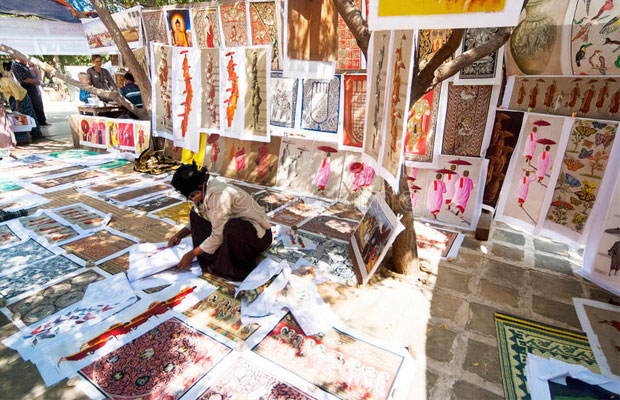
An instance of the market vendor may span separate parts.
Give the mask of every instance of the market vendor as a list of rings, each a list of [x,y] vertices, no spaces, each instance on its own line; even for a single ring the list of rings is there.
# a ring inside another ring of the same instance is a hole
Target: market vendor
[[[272,239],[271,226],[264,211],[248,193],[237,187],[216,179],[209,180],[207,168],[200,170],[194,165],[182,165],[175,173],[171,182],[174,188],[195,204],[190,213],[190,223],[169,239],[168,246],[175,246],[185,237],[191,234],[194,248],[183,256],[177,267],[184,270],[190,266],[194,258],[197,258],[203,271],[211,273],[233,281],[241,281],[257,266],[256,257],[271,245]]]
[[[112,76],[108,70],[102,67],[102,57],[99,55],[93,55],[91,59],[94,65],[86,70],[91,82],[91,85],[98,89],[107,90],[116,90],[117,86]]]

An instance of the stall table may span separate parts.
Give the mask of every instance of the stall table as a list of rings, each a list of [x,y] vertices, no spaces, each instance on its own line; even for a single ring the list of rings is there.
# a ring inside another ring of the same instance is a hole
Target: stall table
[[[116,118],[117,117],[124,112],[125,109],[123,107],[116,105],[109,105],[103,106],[98,107],[94,106],[78,106],[79,114],[84,115],[103,116]]]

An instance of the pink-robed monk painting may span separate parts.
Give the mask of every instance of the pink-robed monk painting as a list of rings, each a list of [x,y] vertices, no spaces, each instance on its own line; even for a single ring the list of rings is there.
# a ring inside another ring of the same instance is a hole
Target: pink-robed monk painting
[[[472,179],[469,176],[469,171],[465,170],[462,177],[460,177],[456,183],[456,188],[454,197],[453,201],[457,209],[456,216],[460,213],[463,214],[467,206],[468,201],[471,193],[475,186]]]
[[[443,194],[447,192],[445,183],[442,180],[442,174],[437,174],[436,179],[432,181],[429,187],[427,197],[427,207],[429,211],[435,219],[441,208],[443,201]]]

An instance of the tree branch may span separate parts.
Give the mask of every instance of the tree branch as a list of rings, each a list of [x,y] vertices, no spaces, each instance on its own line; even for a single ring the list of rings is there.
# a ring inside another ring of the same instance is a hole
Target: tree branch
[[[333,0],[335,6],[338,12],[345,22],[356,40],[358,45],[366,58],[367,58],[367,53],[370,37],[370,31],[360,9],[356,5],[354,0]]]
[[[55,68],[37,58],[28,56],[15,49],[0,43],[0,51],[9,54],[11,57],[25,60],[35,65],[44,71],[61,80],[69,84],[92,93],[102,98],[109,100],[113,100],[130,111],[143,119],[148,118],[146,110],[138,108],[117,91],[108,91],[96,88],[92,86],[84,84],[65,75]]]
[[[145,71],[140,65],[116,23],[102,0],[89,0],[97,12],[98,16],[110,34],[123,58],[123,61],[128,67],[135,79],[137,84],[140,88],[144,108],[147,114],[146,119],[150,119],[151,107],[151,83]]]

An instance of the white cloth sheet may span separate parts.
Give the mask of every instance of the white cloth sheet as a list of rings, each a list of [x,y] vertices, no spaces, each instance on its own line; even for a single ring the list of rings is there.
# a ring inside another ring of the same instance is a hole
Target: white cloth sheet
[[[129,263],[127,274],[129,281],[133,282],[138,280],[158,273],[164,271],[177,265],[183,256],[192,249],[191,238],[185,238],[180,244],[171,248],[167,248],[167,243],[149,243],[136,245],[130,250]]]

